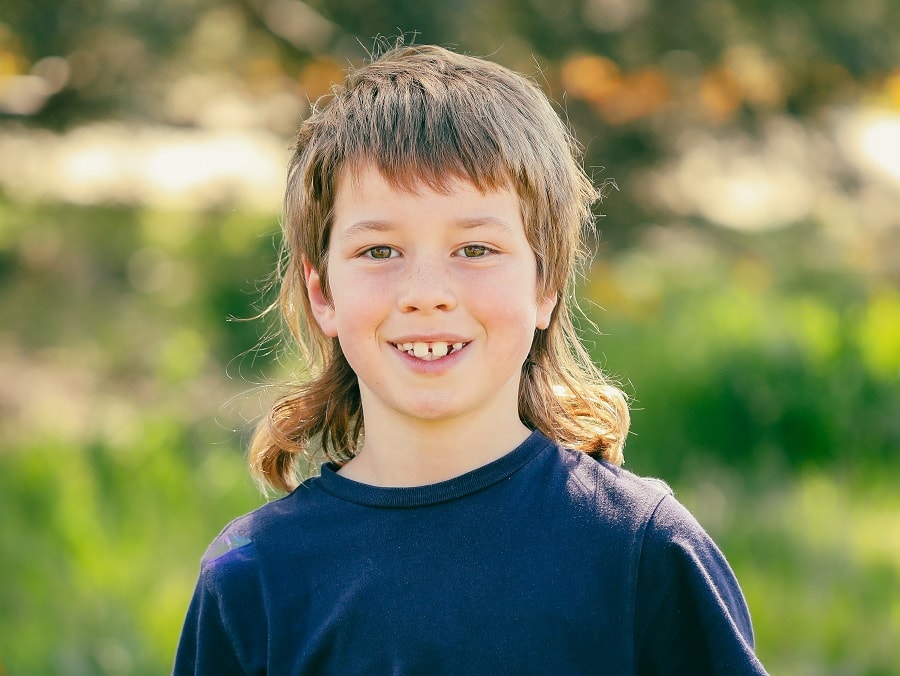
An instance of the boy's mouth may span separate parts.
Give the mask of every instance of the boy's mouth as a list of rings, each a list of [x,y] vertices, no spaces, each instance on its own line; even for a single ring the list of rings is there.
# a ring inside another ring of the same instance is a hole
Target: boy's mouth
[[[467,343],[460,342],[450,343],[443,341],[434,341],[432,342],[416,342],[396,343],[392,344],[399,350],[424,361],[429,361],[439,359],[448,355],[455,351],[463,348]]]

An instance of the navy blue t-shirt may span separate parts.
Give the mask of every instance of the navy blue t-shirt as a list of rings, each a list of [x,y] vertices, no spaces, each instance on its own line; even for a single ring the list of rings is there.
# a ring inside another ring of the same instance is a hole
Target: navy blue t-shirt
[[[331,464],[288,495],[234,521],[216,538],[205,555],[176,656],[174,674],[723,674],[734,675],[766,673],[754,654],[751,622],[741,591],[720,550],[664,485],[560,447],[536,431],[523,444],[498,460],[454,479],[423,487],[383,488],[355,482],[337,474]]]

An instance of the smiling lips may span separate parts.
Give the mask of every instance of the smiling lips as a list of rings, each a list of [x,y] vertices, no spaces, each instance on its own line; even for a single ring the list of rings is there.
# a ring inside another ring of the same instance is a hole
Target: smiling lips
[[[417,342],[395,343],[395,347],[399,350],[424,361],[429,361],[442,358],[456,350],[459,350],[466,344],[462,342],[450,343],[443,341],[436,341],[432,342]]]

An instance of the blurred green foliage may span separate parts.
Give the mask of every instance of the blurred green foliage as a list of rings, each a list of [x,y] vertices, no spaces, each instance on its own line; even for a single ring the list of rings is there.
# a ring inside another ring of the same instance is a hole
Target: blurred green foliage
[[[580,295],[595,306],[590,316],[606,335],[594,341],[594,356],[625,378],[634,396],[633,432],[627,447],[638,471],[660,471],[674,477],[711,459],[749,472],[768,465],[785,472],[848,463],[873,470],[895,460],[900,441],[898,370],[900,363],[900,291],[884,279],[862,277],[847,270],[818,271],[808,269],[794,254],[807,236],[800,228],[767,235],[730,235],[728,247],[717,237],[698,233],[681,235],[694,240],[694,250],[682,259],[672,249],[649,246],[617,252],[614,260],[597,260]]]
[[[204,173],[185,158],[186,140],[210,130],[250,129],[268,134],[283,148],[308,106],[381,36],[418,30],[418,40],[458,46],[535,75],[574,126],[597,180],[613,177],[621,189],[604,201],[597,254],[579,289],[588,313],[582,333],[592,353],[631,394],[634,413],[625,466],[670,481],[728,555],[748,596],[762,659],[773,674],[893,674],[900,634],[900,500],[897,496],[900,440],[900,182],[890,125],[900,114],[900,3],[669,1],[654,0],[467,0],[457,3],[357,0],[72,0],[64,3],[0,0],[0,535],[0,674],[150,674],[168,671],[203,548],[227,521],[263,502],[243,466],[248,429],[296,364],[267,319],[249,321],[272,297],[265,285],[277,258],[278,204],[249,206],[233,174],[169,201],[165,190]],[[161,165],[145,138],[133,133],[131,157],[120,139],[144,127],[179,132]],[[887,122],[874,143],[862,135],[872,110]],[[110,119],[125,126],[115,134],[77,132]],[[246,163],[248,179],[263,165]]]
[[[242,465],[249,398],[240,393],[265,380],[264,359],[253,356],[266,330],[265,322],[226,322],[227,317],[247,316],[264,301],[258,286],[274,264],[273,219],[246,213],[171,213],[122,208],[8,205],[2,209],[4,316],[14,317],[23,343],[17,369],[4,374],[19,390],[22,406],[4,423],[4,447],[0,459],[0,576],[16,582],[0,589],[5,624],[0,646],[7,673],[156,673],[167,670],[202,550],[222,524],[262,502]],[[598,258],[581,293],[587,303],[605,301],[606,309],[589,311],[603,332],[584,336],[610,371],[625,376],[636,407],[626,466],[670,480],[734,562],[754,614],[760,653],[774,673],[891,673],[898,607],[892,591],[900,581],[900,551],[896,534],[900,503],[891,487],[900,470],[893,453],[898,441],[896,372],[900,316],[897,289],[850,276],[831,275],[827,284],[810,283],[814,275],[765,257],[771,235],[744,241],[732,257],[711,246],[706,266],[659,256],[650,246]]]
[[[14,318],[22,352],[3,375],[18,396],[3,424],[4,445],[0,458],[0,494],[3,503],[0,533],[0,572],[11,582],[0,588],[3,623],[0,660],[4,673],[163,673],[168,667],[203,543],[230,519],[262,502],[244,469],[241,430],[226,429],[229,420],[241,422],[240,406],[228,400],[260,377],[260,368],[241,356],[260,342],[259,325],[225,319],[246,316],[261,296],[254,287],[273,260],[272,219],[243,214],[156,213],[122,208],[10,205],[0,208],[0,232],[6,234],[0,266],[4,281],[3,316]],[[225,365],[246,380],[240,383],[226,378]]]

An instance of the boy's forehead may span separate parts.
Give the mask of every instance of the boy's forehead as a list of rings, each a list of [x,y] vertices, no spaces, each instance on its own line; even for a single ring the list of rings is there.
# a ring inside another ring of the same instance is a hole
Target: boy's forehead
[[[335,190],[329,229],[340,224],[340,230],[384,230],[396,215],[408,208],[414,209],[421,217],[420,208],[435,209],[433,216],[444,215],[439,218],[451,218],[458,226],[469,228],[488,225],[509,227],[509,223],[519,222],[517,229],[526,228],[520,195],[511,187],[482,189],[467,177],[443,176],[440,184],[433,186],[428,177],[411,174],[402,180],[391,179],[373,163],[358,166],[355,171],[344,170]],[[444,201],[422,203],[420,199],[430,200],[433,195]],[[356,228],[356,224],[367,227]]]

